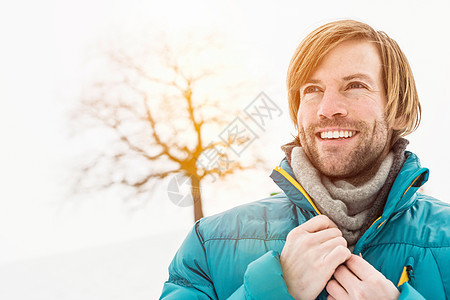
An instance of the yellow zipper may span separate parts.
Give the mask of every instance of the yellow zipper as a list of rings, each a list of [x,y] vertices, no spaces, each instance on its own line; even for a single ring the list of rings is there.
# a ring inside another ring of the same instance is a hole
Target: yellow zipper
[[[407,192],[414,184],[422,174],[421,174],[417,176],[405,191],[402,195],[402,198]],[[372,224],[369,228],[375,224],[381,217],[381,216],[377,218]],[[380,223],[377,227],[377,229],[381,226],[387,221],[385,219],[384,221]]]
[[[320,211],[319,211],[310,197],[300,184],[291,176],[284,170],[281,167],[277,166],[276,166],[274,170],[278,172],[282,175],[303,194],[318,215],[321,215]]]
[[[422,173],[418,175],[409,186],[402,195],[402,198],[407,192],[414,184],[418,179],[421,175],[422,177]]]
[[[408,271],[407,270],[407,266],[404,266],[400,279],[397,285],[397,287],[401,286],[403,283],[404,285],[404,283],[409,281]]]

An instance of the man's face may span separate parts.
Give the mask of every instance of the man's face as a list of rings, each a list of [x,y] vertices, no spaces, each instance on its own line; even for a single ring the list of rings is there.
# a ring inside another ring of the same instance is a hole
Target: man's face
[[[386,98],[381,75],[381,61],[376,46],[368,41],[345,41],[334,48],[326,55],[321,63],[304,85],[300,89],[301,100],[297,117],[300,141],[305,152],[315,167],[326,176],[341,178],[363,178],[373,174],[389,151],[391,129],[384,116]]]

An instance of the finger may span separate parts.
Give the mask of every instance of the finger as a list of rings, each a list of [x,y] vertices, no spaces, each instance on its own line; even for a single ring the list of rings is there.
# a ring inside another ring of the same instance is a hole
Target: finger
[[[349,297],[349,295],[347,292],[336,280],[333,279],[329,281],[326,286],[326,290],[328,293],[332,298],[330,299],[345,299]]]
[[[324,243],[328,241],[337,237],[342,237],[342,232],[337,228],[329,228],[316,232],[312,233],[312,239],[315,243],[320,244]]]
[[[329,295],[327,296],[327,300],[336,300],[333,296]]]
[[[343,246],[343,247],[347,248],[347,241],[342,236],[338,236],[330,239],[322,243],[321,243],[320,247],[323,251],[325,253],[331,252],[334,249],[339,246]]]
[[[368,262],[361,257],[356,255],[351,255],[351,257],[346,263],[347,268],[353,273],[360,279],[363,280],[368,277],[373,275],[374,272],[381,274],[378,270],[377,270]]]
[[[340,265],[336,270],[333,275],[336,281],[349,293],[352,291],[352,287],[358,287],[360,283],[360,279],[347,268],[346,265]]]
[[[337,228],[337,225],[326,216],[324,215],[319,215],[317,216],[312,218],[298,227],[305,231],[306,231],[311,233],[320,231],[325,229],[332,228]]]
[[[328,265],[334,271],[338,266],[342,264],[351,257],[351,253],[349,249],[346,247],[342,245],[338,245],[338,246],[331,250],[323,259],[323,261],[324,265]]]

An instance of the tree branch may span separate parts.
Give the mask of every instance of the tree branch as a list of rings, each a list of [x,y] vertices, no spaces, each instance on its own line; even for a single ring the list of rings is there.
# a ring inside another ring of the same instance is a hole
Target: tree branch
[[[163,179],[169,175],[172,174],[177,173],[181,171],[180,169],[175,169],[177,170],[171,170],[155,174],[150,174],[146,176],[142,179],[133,183],[123,178],[120,182],[116,182],[116,184],[121,184],[132,187],[139,188],[144,185],[151,179]]]

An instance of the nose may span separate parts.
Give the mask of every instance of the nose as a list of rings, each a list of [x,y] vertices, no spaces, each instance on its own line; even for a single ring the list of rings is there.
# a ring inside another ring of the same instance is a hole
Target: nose
[[[318,111],[318,116],[321,118],[326,118],[331,119],[337,117],[343,117],[347,116],[346,102],[343,95],[336,90],[332,89],[326,89],[321,100]]]

